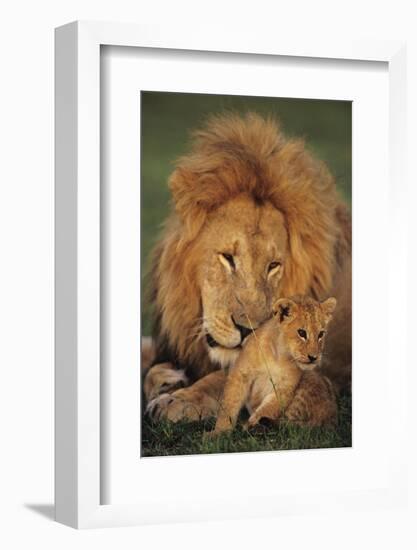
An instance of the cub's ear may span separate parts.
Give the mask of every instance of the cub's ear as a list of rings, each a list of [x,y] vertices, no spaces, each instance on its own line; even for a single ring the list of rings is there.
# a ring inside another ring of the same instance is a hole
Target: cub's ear
[[[291,320],[295,317],[297,310],[297,304],[290,299],[282,298],[275,303],[273,307],[273,315],[276,316],[280,324]]]
[[[321,308],[325,315],[326,321],[327,322],[329,322],[336,307],[337,303],[337,302],[336,298],[332,297],[329,298],[321,303]]]

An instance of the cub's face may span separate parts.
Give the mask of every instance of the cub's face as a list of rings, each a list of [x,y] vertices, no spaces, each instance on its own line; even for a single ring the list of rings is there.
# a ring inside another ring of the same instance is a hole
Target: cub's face
[[[202,301],[202,331],[211,359],[225,366],[233,363],[239,353],[240,347],[246,336],[272,315],[272,305],[279,296],[280,284],[284,273],[287,250],[287,233],[283,215],[271,205],[267,203],[258,205],[244,194],[231,200],[210,215],[201,235],[201,244],[204,252],[199,265],[198,277]]]
[[[306,370],[311,370],[320,364],[322,356],[326,335],[327,326],[331,319],[334,310],[336,306],[336,298],[330,298],[325,301],[320,303],[310,298],[302,298],[300,302],[287,299],[278,300],[274,309],[276,312],[277,321],[280,327],[279,334],[279,343],[280,349],[285,348],[288,353],[295,359],[301,369]]]

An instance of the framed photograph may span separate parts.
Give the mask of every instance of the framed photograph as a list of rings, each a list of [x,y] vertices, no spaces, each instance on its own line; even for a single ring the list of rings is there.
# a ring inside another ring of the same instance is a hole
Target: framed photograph
[[[340,510],[401,505],[406,497],[404,440],[406,376],[405,316],[406,298],[405,254],[407,238],[404,189],[405,111],[405,45],[386,41],[324,43],[310,41],[291,43],[260,36],[249,40],[243,33],[178,32],[130,25],[76,22],[56,29],[56,520],[77,528],[160,522],[263,516],[340,508]]]

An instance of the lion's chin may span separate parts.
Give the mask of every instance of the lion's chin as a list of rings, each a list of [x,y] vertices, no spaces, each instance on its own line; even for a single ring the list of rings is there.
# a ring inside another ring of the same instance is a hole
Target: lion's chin
[[[208,350],[209,356],[212,361],[218,363],[223,368],[229,368],[233,366],[238,357],[240,352],[240,348],[227,348],[220,346],[215,347],[210,347]]]
[[[317,366],[317,364],[315,363],[309,363],[298,361],[297,364],[299,368],[303,371],[310,371],[314,370]]]

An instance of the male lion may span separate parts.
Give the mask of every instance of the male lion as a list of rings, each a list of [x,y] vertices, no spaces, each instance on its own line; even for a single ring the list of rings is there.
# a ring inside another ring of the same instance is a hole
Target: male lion
[[[335,295],[339,305],[328,335],[327,353],[323,360],[322,370],[339,387],[349,384],[351,369],[351,227],[350,214],[338,196],[334,181],[326,167],[306,150],[302,141],[285,139],[275,121],[250,113],[245,116],[227,115],[212,118],[204,129],[195,133],[192,152],[180,159],[169,181],[174,207],[165,225],[164,233],[154,251],[151,272],[152,300],[155,310],[153,339],[155,355],[144,382],[145,397],[149,400],[148,411],[153,418],[194,419],[216,415],[225,382],[225,367],[233,366],[246,336],[272,315],[272,304],[280,297],[308,294],[319,301]]]

